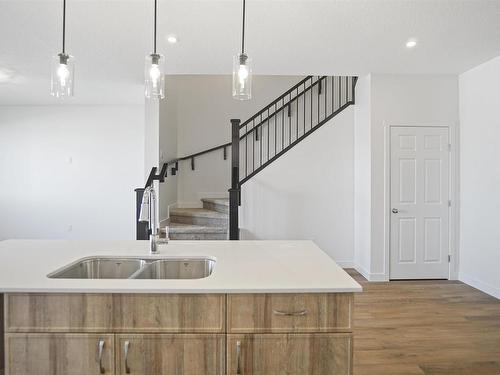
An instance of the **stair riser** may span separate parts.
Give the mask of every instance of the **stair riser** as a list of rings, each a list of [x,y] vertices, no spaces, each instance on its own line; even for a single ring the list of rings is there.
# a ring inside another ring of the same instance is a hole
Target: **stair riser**
[[[205,217],[187,216],[180,216],[174,215],[169,218],[172,223],[176,223],[189,224],[206,226],[221,227],[228,227],[228,219],[209,218]]]
[[[203,202],[203,208],[215,211],[222,213],[228,214],[229,212],[229,208],[227,205],[223,205],[211,202]]]
[[[228,239],[228,235],[224,233],[181,233],[175,234],[177,233],[173,233],[169,236],[171,240],[226,240]]]

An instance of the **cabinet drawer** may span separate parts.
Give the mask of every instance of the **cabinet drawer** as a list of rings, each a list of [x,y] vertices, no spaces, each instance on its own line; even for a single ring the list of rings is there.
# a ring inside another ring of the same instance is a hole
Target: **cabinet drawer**
[[[114,340],[113,335],[81,334],[6,334],[6,375],[52,375],[56,374],[89,375],[114,374]]]
[[[340,333],[317,333],[315,334],[249,334],[241,335],[229,334],[227,341],[227,374],[256,375],[284,374],[291,375],[352,375],[352,361],[353,357],[352,344],[352,334]]]
[[[225,331],[225,295],[205,294],[47,294],[9,294],[6,298],[6,332],[13,332],[122,332],[138,332],[142,333],[157,332],[178,332],[205,333],[209,332],[220,333]]]
[[[339,293],[337,294],[236,294],[227,296],[228,332],[233,333],[247,333],[258,332],[262,333],[307,332],[348,332],[352,330],[352,315],[353,293]]]
[[[151,375],[181,374],[186,375],[225,375],[225,346],[226,342],[224,334],[180,334],[132,335],[124,334],[116,336],[117,363],[116,364],[116,375],[142,375],[146,374]]]
[[[225,333],[225,295],[221,294],[170,294],[166,295],[150,294],[115,294],[114,299],[114,332],[123,332],[158,333],[174,332],[195,333]]]

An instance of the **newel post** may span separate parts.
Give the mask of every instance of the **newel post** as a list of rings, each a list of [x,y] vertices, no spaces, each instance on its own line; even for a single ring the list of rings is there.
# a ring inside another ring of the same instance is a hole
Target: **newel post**
[[[238,212],[240,195],[239,174],[239,152],[240,136],[239,138],[240,130],[240,119],[231,119],[232,136],[231,149],[231,187],[229,190],[229,240],[239,240],[239,231]]]

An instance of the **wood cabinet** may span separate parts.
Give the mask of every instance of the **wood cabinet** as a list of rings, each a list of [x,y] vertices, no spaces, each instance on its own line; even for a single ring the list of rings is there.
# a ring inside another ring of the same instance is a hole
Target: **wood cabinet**
[[[81,334],[16,334],[6,334],[6,373],[14,375],[79,375],[115,374],[114,339],[113,335]]]
[[[165,375],[172,374],[195,375],[223,375],[225,371],[225,335],[217,334],[192,335],[188,334],[158,335],[117,335],[117,374],[124,375],[130,374],[134,375]]]
[[[228,335],[227,344],[227,374],[256,375],[284,374],[291,375],[352,375],[352,334],[330,334],[318,333],[316,334],[270,334]]]
[[[167,375],[265,375],[276,374],[303,375],[352,375],[352,331],[353,293],[281,294],[38,294],[15,293],[5,295],[6,375],[86,375],[99,374],[122,375],[130,374]]]

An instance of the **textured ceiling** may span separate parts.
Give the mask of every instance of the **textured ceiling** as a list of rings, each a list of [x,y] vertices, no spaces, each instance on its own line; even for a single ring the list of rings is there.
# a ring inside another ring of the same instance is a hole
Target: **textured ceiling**
[[[288,1],[266,0],[247,0],[247,52],[254,59],[254,74],[280,74],[284,75],[385,73],[392,74],[457,74],[500,54],[500,0],[296,0]],[[69,103],[138,103],[143,101],[142,84],[144,56],[151,51],[152,0],[67,0],[67,51],[74,55],[77,61],[75,96]],[[166,55],[168,74],[230,74],[232,64],[231,56],[239,50],[241,27],[241,0],[200,0],[159,0],[159,50]],[[0,105],[17,104],[46,104],[57,103],[48,94],[51,55],[59,53],[61,34],[61,0],[0,0],[0,67],[15,72],[11,82],[0,83]],[[171,33],[178,34],[180,41],[177,45],[168,45],[165,37]],[[418,38],[418,46],[410,51],[404,45],[409,38]]]

